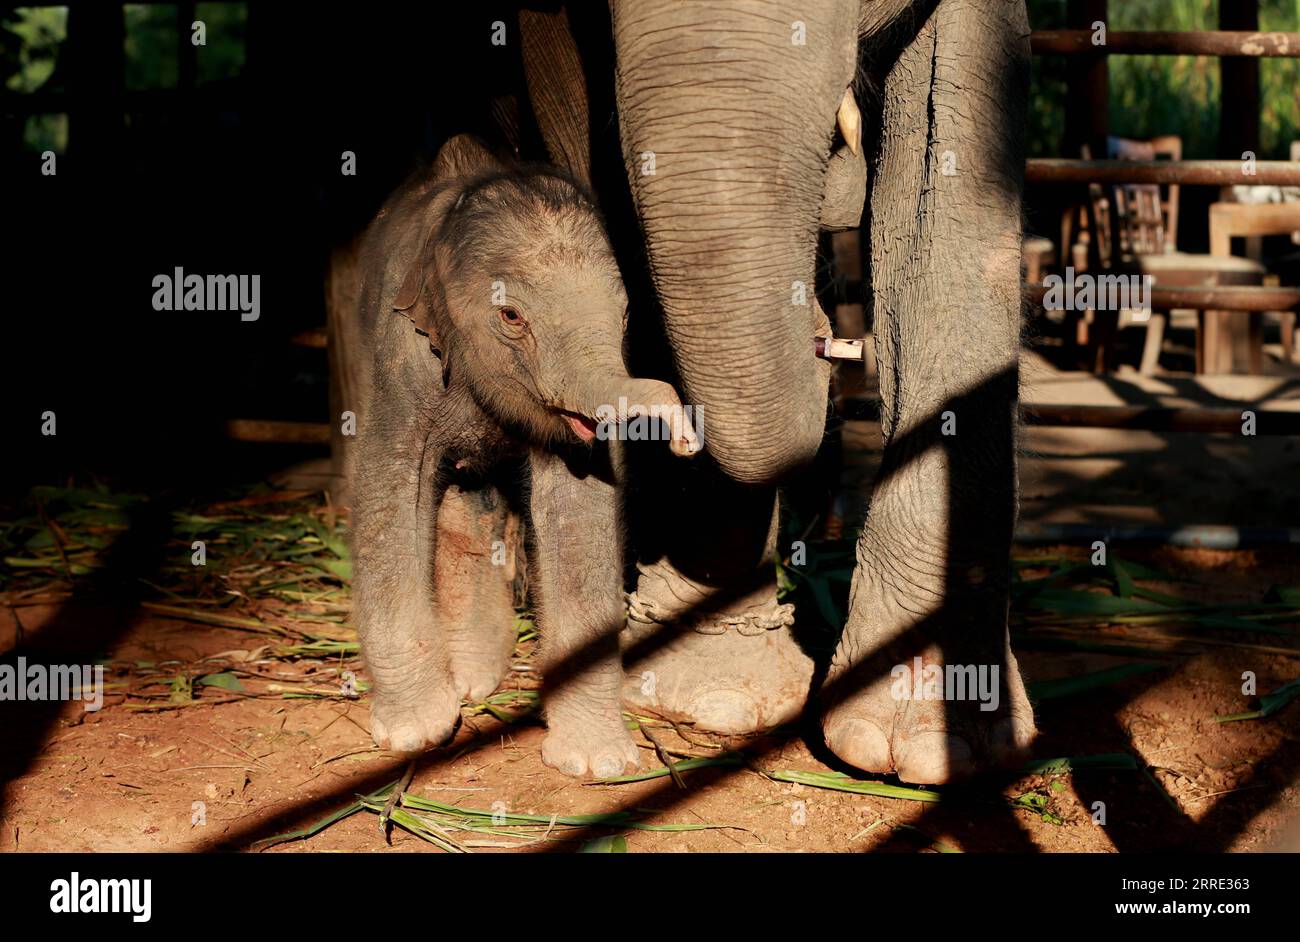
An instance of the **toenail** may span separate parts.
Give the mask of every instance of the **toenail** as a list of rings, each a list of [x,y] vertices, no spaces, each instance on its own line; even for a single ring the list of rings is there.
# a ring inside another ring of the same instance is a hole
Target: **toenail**
[[[884,731],[874,722],[861,718],[850,717],[831,721],[825,728],[824,734],[827,745],[837,757],[859,769],[875,772],[886,772],[892,769],[890,743]]]
[[[897,771],[901,780],[916,784],[937,784],[971,774],[975,768],[971,747],[963,738],[937,730],[915,734],[906,740],[906,750],[899,758]]]

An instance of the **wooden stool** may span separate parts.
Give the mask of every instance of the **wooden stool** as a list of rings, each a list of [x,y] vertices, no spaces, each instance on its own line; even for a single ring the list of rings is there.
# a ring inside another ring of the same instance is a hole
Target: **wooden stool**
[[[1265,272],[1264,266],[1252,260],[1231,256],[1206,255],[1175,252],[1161,255],[1141,255],[1125,260],[1121,267],[1124,274],[1151,275],[1155,287],[1172,288],[1262,284]],[[1196,373],[1231,372],[1231,347],[1221,342],[1220,321],[1198,310],[1196,341]],[[1145,374],[1154,373],[1168,320],[1168,312],[1152,310],[1139,371]],[[1248,355],[1252,372],[1259,372],[1262,365],[1259,352],[1253,347]],[[1227,369],[1213,358],[1221,355],[1225,349],[1228,356]],[[1258,320],[1262,315],[1252,312],[1248,317]]]

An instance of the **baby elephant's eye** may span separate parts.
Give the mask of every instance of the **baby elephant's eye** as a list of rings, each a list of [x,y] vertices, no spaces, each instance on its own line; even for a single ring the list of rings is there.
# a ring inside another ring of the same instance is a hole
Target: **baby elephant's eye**
[[[503,307],[499,309],[502,320],[509,324],[516,325],[520,324],[524,321],[521,315],[516,309],[509,307]]]

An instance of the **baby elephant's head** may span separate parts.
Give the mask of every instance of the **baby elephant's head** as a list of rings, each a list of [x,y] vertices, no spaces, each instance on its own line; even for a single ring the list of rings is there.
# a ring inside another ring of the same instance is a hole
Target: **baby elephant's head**
[[[631,378],[623,361],[627,300],[616,262],[595,207],[577,184],[552,169],[503,170],[454,183],[434,201],[445,206],[431,231],[424,261],[423,289],[432,300],[430,336],[443,361],[445,383],[462,383],[486,411],[505,426],[539,444],[594,440],[600,421],[622,407],[620,414],[681,415],[681,404],[672,386],[657,381]],[[672,451],[691,455],[700,447],[690,422],[669,422]]]

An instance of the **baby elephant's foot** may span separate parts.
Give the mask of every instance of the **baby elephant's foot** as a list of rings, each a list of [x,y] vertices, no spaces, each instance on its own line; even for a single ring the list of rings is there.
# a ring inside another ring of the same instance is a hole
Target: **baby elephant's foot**
[[[460,720],[460,699],[450,682],[424,678],[420,683],[407,686],[398,693],[377,692],[371,704],[371,730],[374,741],[382,749],[407,753],[418,753],[444,744],[452,738]],[[377,691],[382,690],[382,685],[376,682]]]
[[[616,724],[558,724],[553,722],[542,744],[542,759],[545,764],[567,775],[582,778],[611,778],[639,768],[638,749],[621,721]]]

